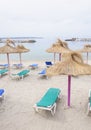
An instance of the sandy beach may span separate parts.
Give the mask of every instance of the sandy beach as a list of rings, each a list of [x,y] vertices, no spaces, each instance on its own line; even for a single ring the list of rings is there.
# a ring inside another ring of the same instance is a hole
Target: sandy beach
[[[40,66],[36,69],[33,69],[35,70],[30,69],[30,74],[22,80],[16,81],[18,80],[13,80],[7,75],[1,77],[0,82],[0,88],[2,88],[5,90],[4,99],[3,101],[0,101],[0,130],[91,130],[91,116],[87,116],[87,115],[88,93],[91,88],[91,75],[89,76],[84,76],[72,77],[71,88],[71,107],[67,109],[67,96],[68,80],[66,75],[64,76],[57,76],[51,77],[47,79],[43,78],[40,77],[38,73],[44,68],[45,68],[45,64],[44,61],[28,61],[24,62],[23,60],[24,67],[23,69],[27,68],[29,64],[36,63]],[[35,112],[33,107],[35,103],[39,101],[40,98],[44,95],[48,88],[51,88],[49,87],[60,88],[62,92],[62,99],[57,101],[57,109],[55,114],[53,117],[49,111],[41,110],[37,113]],[[16,73],[22,70],[20,69],[11,69],[11,73]]]

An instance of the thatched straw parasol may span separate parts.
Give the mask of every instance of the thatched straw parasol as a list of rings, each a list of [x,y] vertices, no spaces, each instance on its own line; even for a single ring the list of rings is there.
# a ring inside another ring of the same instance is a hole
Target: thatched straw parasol
[[[59,39],[58,39],[56,43],[53,44],[50,48],[46,50],[48,53],[54,53],[54,62],[55,60],[55,54],[58,53],[59,53],[59,60],[61,60],[61,53],[69,53],[71,51],[68,47],[67,43],[62,41]]]
[[[7,58],[9,67],[9,74],[10,72],[10,67],[9,54],[12,53],[18,53],[17,49],[15,47],[11,46],[8,44],[7,44],[2,47],[0,47],[0,54],[7,54]]]
[[[84,53],[86,52],[87,54],[87,64],[88,62],[88,53],[91,52],[91,44],[88,44],[84,45],[83,49],[77,50],[75,51],[79,52]]]
[[[22,45],[17,45],[16,48],[18,51],[20,58],[20,64],[22,60],[21,59],[21,53],[25,53],[30,51],[30,50],[26,48]]]
[[[66,75],[68,75],[68,106],[70,106],[70,95],[71,81],[71,76],[86,75],[90,75],[91,73],[91,66],[87,64],[84,64],[82,58],[80,54],[76,53],[69,53],[69,58],[63,62],[59,62],[47,69],[47,74],[48,76],[57,75],[63,75],[61,74]]]
[[[26,52],[30,51],[30,50],[26,48],[22,45],[17,45],[17,47],[16,48],[21,50],[21,52]]]
[[[6,41],[6,44],[15,46],[15,45],[14,41],[8,38]]]
[[[0,54],[7,54],[7,58],[9,66],[9,75],[10,73],[10,65],[9,54],[14,53],[19,53],[20,55],[20,64],[21,62],[21,53],[28,52],[30,50],[28,49],[27,49],[23,46],[19,46],[19,45],[16,47],[11,46],[11,44],[8,44],[6,41],[6,45],[5,45],[2,47],[0,47]]]

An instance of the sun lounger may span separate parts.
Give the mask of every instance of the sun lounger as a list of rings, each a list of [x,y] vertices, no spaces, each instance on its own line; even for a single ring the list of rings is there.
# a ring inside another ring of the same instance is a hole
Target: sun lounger
[[[89,90],[88,101],[88,106],[87,115],[88,113],[88,116],[91,111],[91,89]]]
[[[9,67],[9,65],[7,64],[0,64],[0,69],[5,69]]]
[[[48,76],[46,74],[46,69],[43,69],[42,71],[37,74],[41,75],[42,77],[46,77],[48,80]]]
[[[23,64],[13,64],[12,67],[13,68],[19,69],[23,67]]]
[[[29,74],[30,70],[22,70],[22,71],[16,74],[12,74],[9,76],[13,79],[19,79],[17,80],[22,79]]]
[[[48,67],[49,67],[53,65],[51,61],[46,61],[45,63],[47,68]]]
[[[34,69],[38,68],[38,64],[32,64],[28,66],[32,68],[30,69]]]
[[[0,98],[3,98],[4,96],[4,89],[0,89]]]
[[[56,110],[56,102],[59,97],[60,99],[61,91],[59,88],[49,88],[45,94],[40,100],[40,101],[35,104],[34,107],[35,111],[38,112],[38,109],[41,109],[50,111],[52,115],[54,115]]]
[[[6,74],[7,74],[8,70],[9,69],[4,69],[0,70],[0,76],[2,76]]]

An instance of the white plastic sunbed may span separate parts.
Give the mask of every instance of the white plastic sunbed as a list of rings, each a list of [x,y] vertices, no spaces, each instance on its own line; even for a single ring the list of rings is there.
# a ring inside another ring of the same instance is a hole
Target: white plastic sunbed
[[[61,90],[58,88],[49,88],[45,94],[40,100],[40,101],[35,104],[34,107],[35,111],[38,112],[38,109],[41,109],[50,111],[52,115],[54,115],[56,110],[56,103],[57,99],[61,97]]]
[[[1,69],[0,72],[0,77],[8,73],[8,69]]]
[[[5,69],[9,67],[9,64],[0,64],[0,69]]]
[[[12,74],[9,76],[13,79],[17,79],[16,80],[22,79],[27,75],[29,74],[30,70],[26,69],[24,70],[23,70],[20,72],[16,74]]]
[[[20,69],[23,68],[23,64],[19,63],[21,64],[14,64],[13,63],[12,68],[16,69]]]
[[[46,69],[43,69],[42,71],[38,73],[41,77],[46,77],[44,78],[48,79],[48,76],[46,74]]]
[[[33,64],[29,65],[29,68],[34,69],[38,68],[38,64]]]

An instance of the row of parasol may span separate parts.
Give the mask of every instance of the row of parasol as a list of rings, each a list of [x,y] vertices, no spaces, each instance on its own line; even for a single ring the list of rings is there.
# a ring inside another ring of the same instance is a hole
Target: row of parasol
[[[51,48],[47,49],[46,51],[50,53],[54,53],[54,62],[55,64],[49,68],[47,70],[47,74],[48,76],[61,75],[68,75],[68,101],[67,103],[69,108],[70,106],[71,90],[71,76],[86,75],[91,75],[91,65],[85,64],[83,61],[82,57],[80,53],[87,52],[88,55],[88,52],[91,52],[91,45],[85,45],[83,49],[79,50],[73,51],[70,49],[68,47],[67,43],[64,42],[59,39],[58,39],[57,43],[53,44]],[[59,55],[59,62],[55,63],[55,54],[58,53]],[[64,54],[62,56],[62,61],[60,57],[62,55],[60,54]]]
[[[56,63],[51,67],[47,69],[47,74],[48,76],[57,75],[68,75],[68,106],[70,106],[71,89],[71,76],[84,75],[91,75],[91,66],[87,64],[84,63],[82,57],[78,52],[91,52],[91,45],[85,45],[83,49],[81,50],[73,51],[70,49],[68,47],[67,43],[62,41],[59,39],[58,38],[57,43],[53,44],[51,48],[47,49],[46,51],[50,53],[54,53],[54,63],[55,61],[55,54],[58,53],[59,55],[59,62]],[[27,49],[23,46],[17,45],[19,46],[15,46],[14,42],[13,41],[8,39],[6,42],[6,45],[2,47],[0,47],[0,54],[7,54],[8,65],[9,64],[10,66],[9,58],[9,54],[12,53],[19,53],[20,57],[20,64],[21,62],[21,53],[27,52],[30,50],[28,49]],[[61,62],[61,60],[62,56],[63,58]],[[10,67],[9,68],[10,70]]]
[[[26,48],[22,45],[19,45],[15,46],[15,44],[12,40],[8,39],[7,38],[6,43],[4,46],[0,47],[0,54],[7,54],[7,60],[9,67],[9,75],[10,73],[10,65],[9,54],[15,53],[19,53],[20,60],[20,64],[22,62],[21,57],[21,53],[29,52],[30,50]]]

